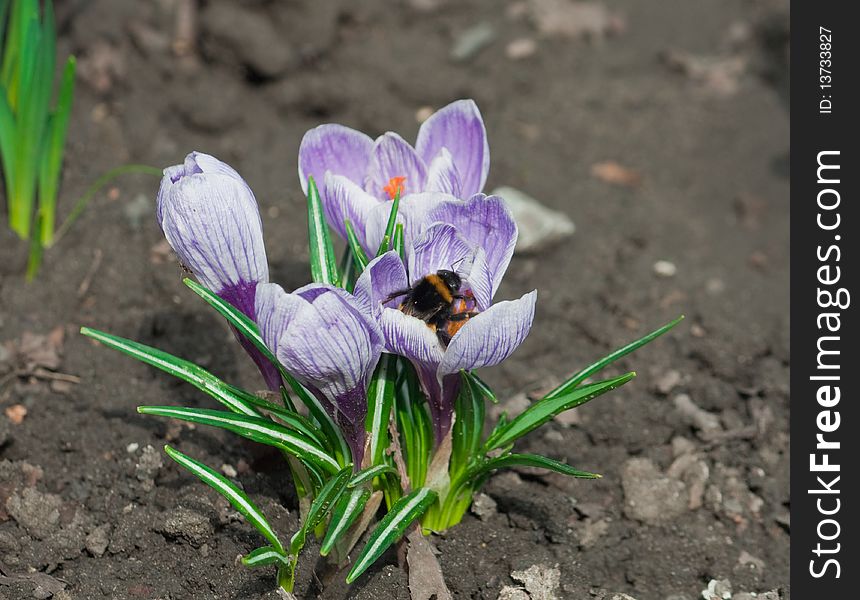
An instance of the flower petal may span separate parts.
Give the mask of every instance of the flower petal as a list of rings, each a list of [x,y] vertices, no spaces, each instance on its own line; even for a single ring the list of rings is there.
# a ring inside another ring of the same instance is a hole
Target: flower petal
[[[294,318],[296,313],[309,302],[295,294],[287,294],[280,285],[272,283],[265,283],[258,286],[255,300],[256,322],[259,328],[262,339],[273,354],[277,353],[278,345],[284,333]]]
[[[404,224],[404,245],[408,248],[414,243],[431,223],[427,223],[427,213],[443,201],[450,200],[456,200],[456,197],[447,194],[436,192],[407,194],[401,198],[398,209],[397,222]],[[377,204],[367,216],[365,238],[370,249],[374,252],[379,246],[385,233],[393,201],[389,200]]]
[[[460,236],[454,226],[444,223],[436,223],[424,232],[408,251],[408,270],[410,281],[413,285],[419,280],[429,274],[433,274],[440,270],[450,270],[468,273],[472,266],[477,249],[472,246]]]
[[[444,351],[434,331],[423,321],[415,317],[406,315],[398,310],[390,308],[383,308],[379,321],[388,351],[405,357],[420,365],[436,367],[442,360]]]
[[[417,137],[416,150],[425,162],[430,163],[437,157],[443,148],[447,148],[451,155],[460,175],[461,189],[463,196],[470,196],[482,190],[489,170],[490,158],[485,126],[477,106],[472,100],[458,100],[444,107],[435,113],[422,124]]]
[[[396,304],[399,299],[391,298],[393,294],[407,290],[409,285],[404,264],[396,251],[389,251],[371,261],[359,277],[354,287],[354,297],[369,307],[371,314],[378,316],[384,303]]]
[[[166,238],[183,263],[195,274],[202,284],[217,293],[227,288],[268,281],[268,270],[260,217],[256,201],[251,190],[232,168],[207,155],[191,153],[182,168],[175,167],[166,170],[158,197],[158,217]]]
[[[323,186],[326,172],[343,176],[359,185],[363,184],[367,170],[373,145],[373,141],[369,136],[353,129],[337,124],[324,124],[310,130],[303,136],[299,150],[298,171],[303,192],[307,195],[307,177],[313,176],[321,193],[325,197]]]
[[[496,292],[513,255],[518,235],[517,226],[510,212],[501,197],[476,194],[466,201],[450,201],[442,202],[427,212],[426,220],[448,223],[456,227],[459,234],[470,243],[485,250],[487,266],[492,282],[492,296]]]
[[[304,384],[317,389],[337,406],[340,398],[351,398],[357,389],[365,391],[370,376],[378,361],[382,347],[382,339],[378,328],[361,315],[360,311],[339,293],[331,293],[327,291],[316,297],[311,304],[306,302],[299,308],[278,342],[277,357],[286,369]],[[354,414],[346,414],[350,420],[359,417]]]
[[[380,204],[379,200],[366,192],[358,185],[345,176],[335,175],[329,172],[325,177],[325,194],[322,199],[327,222],[343,239],[347,239],[345,221],[349,219],[356,234],[363,247],[367,250],[365,236],[365,224],[374,208]]]
[[[365,189],[375,197],[383,200],[389,198],[388,194],[384,189],[393,177],[405,177],[402,195],[423,191],[427,181],[427,168],[424,162],[410,145],[398,134],[392,132],[388,132],[375,140],[365,183]]]
[[[462,369],[466,370],[496,365],[506,359],[524,340],[528,334],[533,320],[537,293],[533,291],[516,300],[497,303],[484,312],[470,319],[466,323],[453,337],[438,370],[438,375],[440,379],[447,375],[456,373]]]
[[[448,149],[443,147],[440,152],[431,162],[428,172],[426,190],[432,192],[443,192],[459,198],[461,194],[461,185],[459,172]]]

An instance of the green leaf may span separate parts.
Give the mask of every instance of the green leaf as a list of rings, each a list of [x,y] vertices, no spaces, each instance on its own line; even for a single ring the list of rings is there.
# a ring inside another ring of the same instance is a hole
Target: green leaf
[[[270,543],[274,549],[282,554],[285,552],[283,547],[274,531],[262,513],[243,491],[225,477],[204,464],[175,450],[169,446],[165,446],[164,449],[168,456],[224,496]]]
[[[313,177],[308,176],[308,220],[309,242],[311,274],[314,282],[340,286],[340,279],[335,254],[320,195]]]
[[[64,70],[55,111],[51,119],[40,166],[39,181],[39,212],[43,220],[39,232],[42,244],[47,247],[52,244],[54,235],[57,198],[60,174],[62,169],[63,156],[74,90],[76,65],[74,57],[70,57]]]
[[[292,538],[290,544],[290,553],[296,557],[305,544],[307,533],[312,530],[323,521],[345,490],[353,471],[353,465],[347,465],[324,485],[311,505],[304,523]]]
[[[377,465],[382,462],[384,452],[389,444],[388,426],[395,394],[397,358],[393,355],[387,353],[383,353],[371,379],[367,395],[368,407],[366,426],[370,439],[370,455],[371,465]]]
[[[245,566],[252,567],[268,566],[274,564],[288,564],[287,557],[272,546],[264,546],[254,550],[242,557],[241,561]]]
[[[395,226],[396,226],[400,200],[400,195],[398,192],[394,197],[383,239],[377,251],[377,256],[382,255],[390,249],[390,244],[395,232]]]
[[[395,503],[371,533],[367,543],[356,560],[346,579],[346,583],[352,583],[384,553],[390,545],[397,541],[404,533],[411,523],[421,516],[437,499],[437,493],[429,488],[420,488],[403,497]]]
[[[456,478],[459,474],[465,470],[477,456],[480,447],[485,417],[485,408],[483,392],[472,382],[474,381],[465,370],[460,372],[462,382],[459,393],[455,401],[455,418],[452,435],[452,451],[449,470],[452,479]]]
[[[379,464],[367,468],[360,471],[352,477],[347,486],[349,488],[355,488],[368,481],[370,481],[379,476],[387,474],[392,474],[397,475],[397,471],[393,466],[385,464]]]
[[[162,416],[225,429],[256,442],[277,447],[295,456],[310,466],[316,467],[332,474],[338,473],[341,467],[335,459],[326,453],[324,449],[303,435],[268,419],[209,409],[163,406],[140,406],[137,410],[142,414]]]
[[[469,470],[464,477],[464,481],[473,481],[494,470],[518,466],[523,466],[543,468],[566,475],[578,478],[597,479],[601,475],[576,469],[564,463],[543,456],[531,454],[508,454],[482,463]]]
[[[392,247],[398,254],[402,260],[405,260],[404,231],[404,227],[402,223],[397,223],[395,229],[394,236],[392,240]]]
[[[610,364],[624,356],[636,350],[672,329],[684,319],[683,315],[669,323],[635,341],[628,344],[590,365],[573,375],[566,381],[547,394],[543,399],[551,399],[568,393],[580,385],[584,380],[597,373]]]
[[[359,273],[363,271],[369,262],[369,259],[366,254],[360,243],[350,220],[346,219],[344,223],[347,235],[347,242],[348,246],[352,252],[352,256]]]
[[[480,391],[484,398],[497,405],[499,402],[498,398],[493,390],[473,371],[467,371],[465,374],[471,382],[473,387]]]
[[[635,373],[631,372],[621,376],[578,388],[562,396],[546,398],[535,403],[488,439],[484,446],[485,452],[512,444],[514,441],[552,419],[555,415],[583,404],[600,395],[623,385],[635,377]]]
[[[333,548],[348,532],[350,528],[360,516],[371,495],[371,491],[365,487],[351,489],[350,493],[341,495],[333,511],[331,520],[321,546],[320,552],[321,556],[327,556]]]

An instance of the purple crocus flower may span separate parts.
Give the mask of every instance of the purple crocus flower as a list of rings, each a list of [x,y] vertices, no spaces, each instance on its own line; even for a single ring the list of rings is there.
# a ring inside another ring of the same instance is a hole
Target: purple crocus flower
[[[456,198],[468,198],[482,190],[489,170],[489,149],[482,117],[473,100],[458,100],[440,109],[421,125],[414,148],[396,133],[388,132],[374,140],[363,133],[341,125],[327,124],[316,127],[306,133],[300,145],[298,167],[302,188],[307,193],[308,177],[313,175],[322,195],[327,221],[342,237],[346,237],[345,220],[350,220],[362,244],[370,251],[370,245],[364,237],[364,225],[370,212],[379,204],[399,195],[405,198],[423,192],[444,192]]]
[[[492,303],[492,299],[509,263],[517,235],[516,226],[500,198],[477,195],[467,201],[443,201],[434,206],[427,217],[435,220],[407,250],[407,268],[396,252],[391,251],[371,261],[356,283],[355,295],[370,304],[382,328],[387,351],[405,356],[415,367],[428,399],[437,445],[450,430],[455,401],[460,385],[459,371],[495,365],[503,361],[523,342],[529,331],[533,320],[537,292],[533,291],[516,300]],[[424,277],[440,270],[453,270],[462,278],[463,308],[476,315],[458,324],[448,343],[424,320],[401,312],[402,291],[414,285]]]
[[[262,337],[286,370],[307,387],[319,400],[340,427],[351,450],[355,469],[360,468],[365,450],[365,419],[367,412],[367,391],[370,377],[374,371],[384,345],[381,331],[365,300],[356,298],[340,288],[323,284],[310,284],[288,295],[279,285],[269,283],[258,286],[256,301],[256,311]]]
[[[255,319],[255,298],[258,285],[268,281],[268,268],[258,207],[253,192],[236,171],[228,165],[207,154],[193,152],[188,154],[183,164],[165,168],[157,199],[157,220],[167,240],[184,266],[190,270],[202,284],[251,318]],[[237,337],[257,365],[270,389],[278,390],[282,380],[277,370],[244,336]]]

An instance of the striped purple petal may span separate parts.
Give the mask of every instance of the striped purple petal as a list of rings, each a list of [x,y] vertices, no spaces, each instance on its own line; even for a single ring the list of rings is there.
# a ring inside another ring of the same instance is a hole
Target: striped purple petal
[[[324,186],[326,171],[336,175],[341,175],[358,184],[363,185],[374,141],[368,136],[356,130],[337,124],[324,124],[306,132],[300,144],[298,164],[299,176],[303,192],[307,195],[307,182],[309,176],[313,176],[324,199]]]
[[[365,189],[372,195],[381,200],[391,199],[391,194],[384,189],[393,177],[404,177],[402,195],[424,191],[427,179],[427,168],[425,163],[418,155],[411,145],[396,133],[388,132],[376,139],[373,147],[365,181]]]
[[[444,107],[435,113],[422,124],[416,141],[416,152],[429,165],[445,149],[450,152],[460,176],[461,192],[466,197],[482,191],[489,171],[490,158],[485,126],[477,105],[471,100],[458,100]]]

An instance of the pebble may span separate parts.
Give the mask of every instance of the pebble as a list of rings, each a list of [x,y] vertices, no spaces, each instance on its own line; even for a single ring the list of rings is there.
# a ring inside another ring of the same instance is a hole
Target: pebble
[[[732,596],[732,589],[731,582],[727,579],[719,580],[711,579],[706,589],[702,591],[702,596],[704,600],[731,600]]]
[[[500,591],[497,600],[530,600],[530,595],[524,589],[511,586],[504,586]]]
[[[87,550],[95,557],[101,557],[106,551],[110,541],[109,535],[111,530],[111,526],[108,522],[97,527],[87,536],[85,544]]]
[[[140,447],[138,443],[134,442],[128,444],[126,448],[127,453],[132,454],[136,452],[139,448]]]
[[[757,557],[752,555],[743,549],[740,554],[738,559],[738,563],[743,566],[747,566],[760,572],[764,569],[765,565],[764,561]]]
[[[34,538],[41,540],[47,537],[59,528],[60,514],[60,509],[62,505],[62,499],[57,495],[43,493],[33,488],[26,488],[22,491],[14,493],[6,502],[6,509],[11,517]]]
[[[417,109],[415,115],[416,122],[420,124],[423,123],[433,115],[435,111],[434,111],[433,107],[427,106],[422,106]]]
[[[510,574],[513,579],[522,583],[528,593],[531,600],[557,600],[560,583],[560,571],[557,567],[551,567],[542,564],[534,565],[523,571],[514,571]]]
[[[485,493],[477,493],[474,497],[471,507],[471,512],[477,516],[483,521],[487,521],[492,516],[496,514],[497,510],[497,505],[494,499]]]
[[[236,468],[229,464],[224,463],[221,467],[221,470],[224,475],[230,478],[235,478],[238,474]]]
[[[573,235],[575,228],[573,221],[564,213],[547,208],[535,199],[521,191],[512,187],[504,186],[494,189],[490,194],[502,197],[518,225],[519,235],[515,251],[520,254],[538,251],[553,245]]]
[[[486,22],[482,22],[467,29],[458,35],[452,48],[450,55],[452,60],[459,62],[465,62],[477,55],[480,51],[493,42],[496,37],[496,32],[493,26]]]
[[[697,406],[687,394],[679,394],[674,399],[675,407],[687,423],[698,430],[702,439],[707,439],[712,434],[721,430],[722,428],[719,417],[714,414],[704,410]]]
[[[169,512],[156,522],[153,528],[157,533],[161,533],[171,538],[183,539],[198,547],[213,534],[213,528],[208,518],[200,513],[184,508],[179,508]]]
[[[669,370],[658,379],[656,383],[656,388],[659,393],[663,395],[667,395],[676,387],[681,383],[682,378],[680,373],[676,370]]]
[[[632,458],[625,463],[621,471],[622,485],[625,497],[624,512],[630,518],[650,524],[655,524],[667,522],[682,514],[687,510],[688,498],[686,487],[682,481],[665,476],[649,458]]]
[[[507,58],[514,60],[519,60],[530,57],[536,53],[537,49],[537,43],[532,38],[518,38],[508,43],[505,51]]]
[[[677,268],[675,264],[669,261],[665,260],[659,260],[654,263],[653,268],[655,274],[661,277],[669,278],[675,276],[677,272]]]

